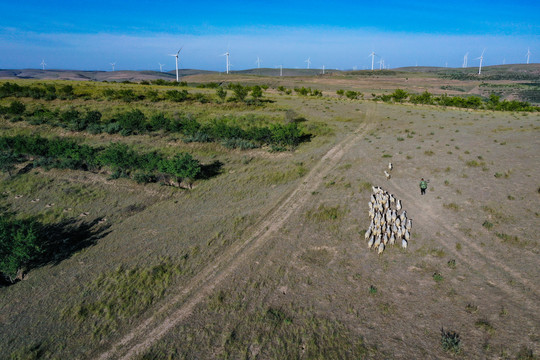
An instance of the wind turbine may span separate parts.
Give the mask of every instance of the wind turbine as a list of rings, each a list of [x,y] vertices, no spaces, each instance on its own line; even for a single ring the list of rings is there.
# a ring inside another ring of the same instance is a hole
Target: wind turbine
[[[468,51],[464,56],[462,68],[466,68],[468,65],[468,53],[469,55]]]
[[[114,73],[115,69],[116,62],[112,63],[109,64],[112,66],[112,70]]]
[[[482,74],[481,73],[482,64],[483,60],[483,56],[485,51],[485,47],[480,57],[476,58],[475,60],[479,59],[480,61],[478,75]]]
[[[527,54],[527,62],[525,63],[529,64],[530,55],[531,55],[530,49],[529,47],[526,56]]]
[[[374,68],[374,58],[376,55],[373,50],[370,55],[367,57],[371,56],[372,58],[372,62],[371,69],[373,72]]]
[[[257,64],[257,68],[260,69],[260,64],[261,62],[259,57],[257,55],[257,59],[255,63]]]
[[[229,58],[230,54],[228,50],[227,51],[227,52],[219,56],[226,56],[226,73],[229,74],[229,69],[230,65]]]
[[[42,65],[42,69],[45,70],[45,66],[46,64],[44,60],[44,59],[41,60],[43,61],[39,64]]]
[[[169,56],[174,56],[176,59],[176,82],[179,82],[178,65],[179,54],[181,51],[183,47],[183,45],[178,51],[176,54],[169,54]]]
[[[283,70],[282,72],[283,68],[282,65],[279,65],[280,69],[280,77],[284,76],[281,74],[283,74]]]
[[[307,69],[310,69],[311,61],[309,56],[308,59],[307,58],[304,62],[308,63],[307,64]]]
[[[381,71],[382,69],[384,64],[384,60],[381,58],[379,62],[380,68]]]
[[[162,68],[165,64],[158,63],[160,68],[160,72],[164,72],[162,70]]]
[[[323,65],[322,68],[322,73],[324,76],[325,72],[325,65]]]

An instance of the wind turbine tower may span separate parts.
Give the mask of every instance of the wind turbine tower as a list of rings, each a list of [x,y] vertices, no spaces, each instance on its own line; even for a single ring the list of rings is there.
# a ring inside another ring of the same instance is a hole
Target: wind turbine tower
[[[527,54],[527,62],[525,63],[529,64],[530,56],[531,54],[530,49],[529,47],[526,56]]]
[[[112,66],[112,70],[114,73],[115,69],[116,62],[112,63],[109,64]]]
[[[462,68],[466,68],[468,65],[468,53],[469,55],[468,51],[464,56]]]
[[[160,68],[160,72],[163,72],[162,68],[165,64],[158,63]]]
[[[372,62],[371,69],[373,72],[374,68],[374,58],[376,54],[375,54],[373,50],[372,52],[369,56],[373,57],[372,58]]]
[[[322,68],[322,73],[324,76],[325,72],[325,65],[323,65]]]
[[[257,68],[260,69],[260,64],[261,62],[259,57],[257,57],[256,64],[257,64]]]
[[[479,59],[480,61],[478,75],[482,74],[481,73],[482,64],[483,60],[483,56],[485,51],[485,49],[484,49],[480,57],[479,57],[474,60]]]
[[[43,61],[39,64],[42,65],[42,69],[45,70],[45,66],[46,64],[44,60],[44,59],[41,60]]]
[[[183,45],[178,51],[176,54],[169,54],[169,56],[174,56],[176,59],[176,82],[179,82],[178,64],[179,58],[179,54],[181,51],[183,47]]]
[[[228,50],[226,50],[228,51],[220,56],[226,56],[226,74],[229,74],[229,70],[230,66],[229,58],[230,54]]]
[[[307,60],[304,61],[307,63],[307,69],[310,69],[311,61],[309,56]]]

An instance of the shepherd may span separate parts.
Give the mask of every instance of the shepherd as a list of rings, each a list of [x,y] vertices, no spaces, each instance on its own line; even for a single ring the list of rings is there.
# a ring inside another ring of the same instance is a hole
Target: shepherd
[[[425,195],[425,194],[427,187],[427,181],[424,180],[424,178],[421,178],[420,184],[419,184],[421,192],[421,195]]]

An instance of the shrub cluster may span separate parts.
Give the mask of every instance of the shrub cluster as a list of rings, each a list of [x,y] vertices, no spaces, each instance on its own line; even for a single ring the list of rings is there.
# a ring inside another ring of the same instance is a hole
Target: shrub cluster
[[[310,87],[306,88],[303,86],[300,88],[294,88],[294,90],[298,95],[307,96],[322,96],[322,91],[317,89],[313,89]]]
[[[302,141],[308,138],[299,127],[297,123],[275,124],[268,126],[250,126],[245,129],[235,124],[233,119],[216,119],[210,122],[202,124],[188,115],[181,118],[173,119],[162,113],[155,113],[148,117],[141,111],[137,109],[119,113],[106,121],[102,121],[102,114],[98,111],[80,112],[76,110],[58,111],[52,111],[45,108],[38,108],[24,118],[33,125],[46,124],[63,127],[73,131],[87,131],[94,134],[103,133],[113,134],[118,133],[125,136],[158,131],[163,131],[183,134],[186,142],[221,142],[225,147],[232,148],[248,149],[268,145],[277,150],[287,147],[295,147]]]
[[[132,89],[114,89],[108,88],[101,91],[101,97],[110,100],[118,100],[126,102],[133,102],[147,100],[154,102],[166,100],[175,102],[196,101],[203,103],[216,102],[217,99],[206,94],[198,93],[191,94],[186,90],[169,90],[162,94],[157,91],[149,89],[143,92],[137,92]],[[47,100],[64,99],[71,99],[88,96],[88,94],[75,94],[72,85],[57,85],[53,84],[35,85],[19,85],[15,83],[5,82],[0,87],[0,98],[11,97],[30,97],[34,99],[43,99]],[[244,102],[247,104],[258,104],[263,96],[263,90],[268,89],[267,85],[244,86],[240,84],[235,84],[231,83],[227,85],[228,89],[232,90],[235,96],[228,99],[229,102]],[[144,85],[154,84],[158,85],[177,86],[187,86],[187,82],[172,82],[160,79],[149,82],[147,80],[140,83]],[[210,88],[223,89],[218,83],[199,84],[199,88]],[[222,101],[227,97],[219,93],[218,98]],[[246,98],[251,93],[252,99]],[[4,108],[0,108],[5,113]]]
[[[126,144],[112,143],[105,147],[91,147],[87,145],[80,145],[73,140],[62,138],[48,139],[37,136],[29,136],[17,135],[12,137],[0,137],[0,154],[15,154],[9,158],[12,162],[25,160],[24,156],[34,158],[34,166],[42,166],[48,168],[63,168],[87,170],[96,170],[102,167],[109,167],[113,172],[113,177],[132,177],[138,181],[143,179],[147,182],[152,182],[165,175],[174,177],[178,182],[184,179],[196,179],[201,171],[201,166],[198,160],[194,159],[187,153],[178,153],[169,159],[156,152],[138,153]]]
[[[0,98],[11,97],[29,97],[35,99],[53,100],[58,98],[63,99],[73,99],[77,97],[74,93],[74,88],[70,85],[64,85],[44,84],[43,86],[19,85],[15,83],[5,82],[0,87]]]
[[[446,94],[439,96],[435,96],[427,91],[420,94],[411,94],[401,89],[397,89],[391,94],[386,94],[378,95],[372,94],[374,101],[395,102],[402,102],[407,101],[416,104],[423,104],[478,109],[485,109],[501,111],[530,111],[528,112],[540,111],[540,107],[531,105],[527,102],[522,102],[514,100],[510,101],[506,100],[500,101],[500,97],[493,94],[487,99],[476,96],[460,97],[462,96],[449,96]]]

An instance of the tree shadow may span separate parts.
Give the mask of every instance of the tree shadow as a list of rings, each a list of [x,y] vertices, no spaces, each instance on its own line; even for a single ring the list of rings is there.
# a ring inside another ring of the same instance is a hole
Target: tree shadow
[[[201,170],[199,174],[196,179],[209,179],[214,177],[218,175],[222,172],[222,168],[224,164],[221,161],[217,160],[212,163],[204,165],[201,165]]]
[[[43,252],[39,258],[29,264],[28,269],[39,267],[50,264],[57,265],[64,260],[69,258],[75,253],[85,248],[93,245],[100,239],[107,235],[109,232],[110,225],[98,225],[101,219],[96,219],[91,222],[87,223],[72,218],[64,220],[59,223],[40,226],[40,235],[43,240],[42,246]]]
[[[36,258],[25,264],[17,278],[12,282],[5,276],[0,276],[0,287],[12,285],[24,278],[24,274],[31,270],[47,265],[57,265],[69,258],[78,251],[93,245],[100,239],[108,234],[110,225],[100,225],[100,218],[88,223],[73,218],[67,219],[55,224],[39,224],[37,228],[38,244],[42,251]]]

